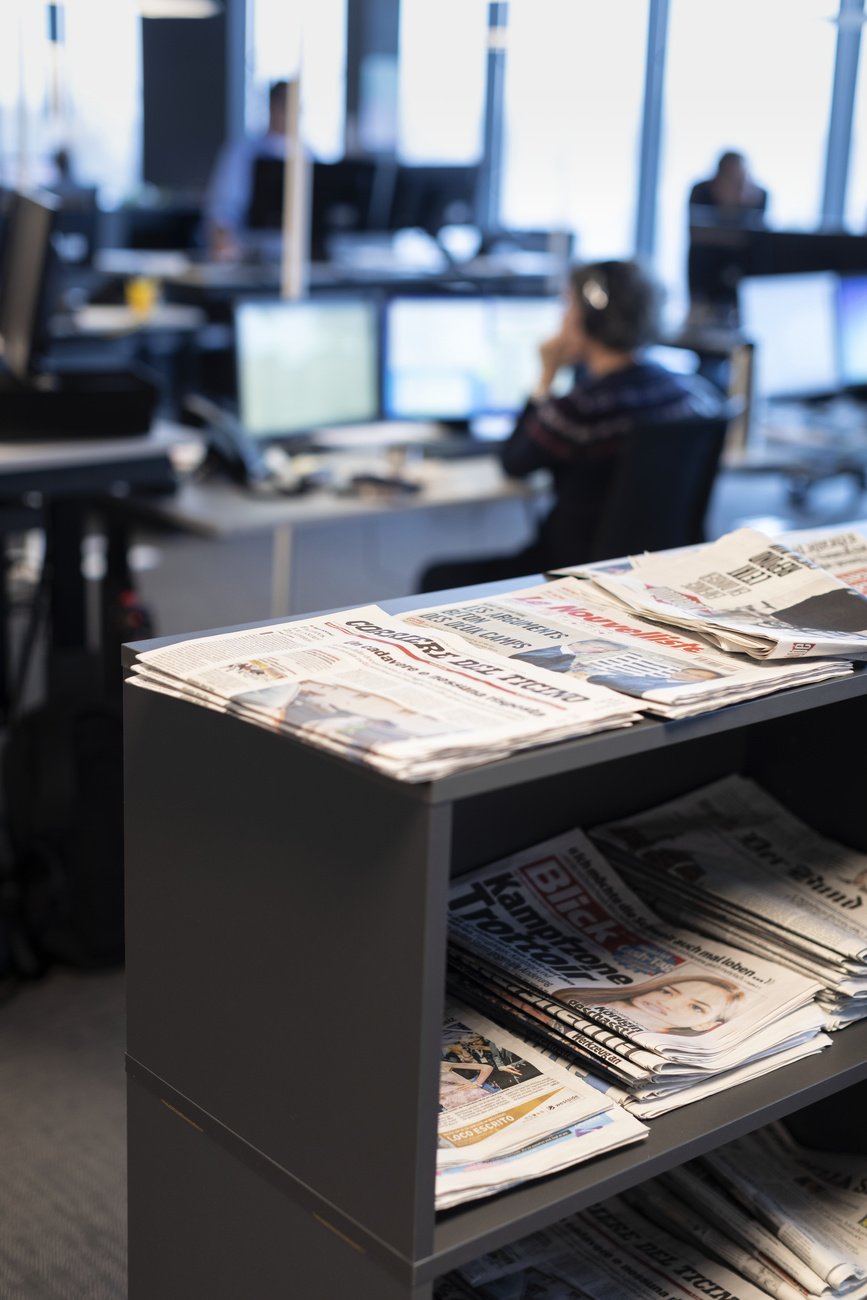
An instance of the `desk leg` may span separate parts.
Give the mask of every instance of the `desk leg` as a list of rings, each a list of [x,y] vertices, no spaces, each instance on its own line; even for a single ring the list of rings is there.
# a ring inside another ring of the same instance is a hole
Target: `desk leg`
[[[290,594],[292,551],[292,525],[278,525],[273,531],[271,616],[275,618],[286,616],[290,613]]]

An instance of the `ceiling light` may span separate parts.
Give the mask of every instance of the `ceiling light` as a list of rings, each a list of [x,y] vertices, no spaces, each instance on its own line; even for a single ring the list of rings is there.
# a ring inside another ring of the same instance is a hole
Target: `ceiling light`
[[[223,5],[217,0],[139,0],[138,9],[141,16],[145,18],[206,18],[218,15],[223,11]]]

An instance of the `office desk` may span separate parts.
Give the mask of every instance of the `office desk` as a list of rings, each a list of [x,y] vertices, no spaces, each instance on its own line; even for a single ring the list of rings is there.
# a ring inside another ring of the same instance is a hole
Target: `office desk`
[[[389,583],[394,595],[408,594],[420,569],[437,559],[520,549],[534,529],[536,509],[549,492],[549,479],[543,474],[525,482],[507,479],[493,455],[454,462],[424,461],[407,467],[406,474],[422,484],[418,493],[385,498],[342,495],[326,489],[304,495],[262,498],[225,482],[186,483],[174,497],[137,502],[149,517],[204,537],[223,540],[253,534],[271,533],[271,614],[276,617],[314,607],[377,599]],[[343,477],[373,466],[370,457],[336,455],[330,460]]]

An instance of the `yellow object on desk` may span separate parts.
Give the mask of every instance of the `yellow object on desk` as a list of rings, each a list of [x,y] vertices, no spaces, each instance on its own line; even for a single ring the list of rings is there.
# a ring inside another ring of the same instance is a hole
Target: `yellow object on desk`
[[[143,317],[151,315],[160,301],[161,289],[159,280],[152,276],[140,275],[132,277],[125,282],[125,300],[128,307],[136,314]]]

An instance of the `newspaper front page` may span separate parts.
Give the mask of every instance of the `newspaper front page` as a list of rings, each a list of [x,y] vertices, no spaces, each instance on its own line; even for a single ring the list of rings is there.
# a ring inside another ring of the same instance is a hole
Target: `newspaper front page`
[[[603,686],[570,680],[527,664],[512,664],[497,655],[477,652],[456,636],[409,628],[373,605],[339,614],[186,641],[139,654],[130,679],[137,686],[184,698],[296,736],[305,741],[408,781],[425,780],[534,746],[613,727],[625,726],[639,719],[632,702]]]
[[[734,775],[640,814],[594,828],[592,837],[614,861],[640,895],[674,919],[696,917],[703,928],[725,938],[738,934],[748,950],[761,952],[821,981],[826,991],[819,1000],[847,1022],[867,1014],[867,856],[816,833],[749,779]]]
[[[648,1136],[646,1126],[624,1112],[608,1094],[605,1084],[570,1071],[464,1005],[448,1004],[443,1023],[440,1075],[436,1199],[437,1209],[445,1209],[581,1162],[597,1154]]]
[[[772,963],[662,922],[634,895],[581,831],[575,830],[455,880],[451,887],[449,927],[453,946],[493,973],[499,971],[528,1002],[539,1006],[558,1024],[604,1042],[619,1039],[642,1049],[638,1062],[646,1076],[666,1066],[726,1068],[752,1057],[749,1042],[757,1032],[774,1027],[788,1013],[811,1002],[820,984]],[[484,991],[484,971],[474,981]],[[464,961],[461,974],[473,978]]]
[[[742,528],[707,546],[674,553],[651,553],[630,557],[626,571],[618,572],[616,564],[584,570],[591,585],[609,593],[624,607],[665,624],[703,632],[718,648],[732,652],[742,651],[757,659],[795,659],[811,657],[838,657],[867,658],[867,598],[804,555],[752,529]]]
[[[532,664],[583,681],[600,684],[634,698],[643,710],[670,718],[685,717],[790,687],[847,675],[853,670],[844,660],[814,660],[759,663],[745,655],[731,655],[714,648],[700,633],[686,634],[643,619],[591,594],[586,582],[568,578],[492,597],[434,606],[401,616],[408,625],[459,635],[480,651],[499,653],[516,663]]]

